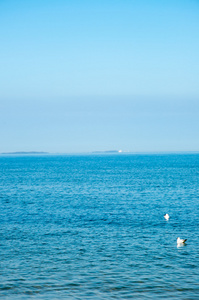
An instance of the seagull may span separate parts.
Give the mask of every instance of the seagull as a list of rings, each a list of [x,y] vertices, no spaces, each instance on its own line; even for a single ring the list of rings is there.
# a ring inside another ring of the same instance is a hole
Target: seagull
[[[166,220],[169,220],[169,214],[165,214],[164,217]]]
[[[188,239],[180,239],[178,236],[177,240],[177,244],[180,245],[181,244],[182,245],[183,243],[184,245],[187,240]]]

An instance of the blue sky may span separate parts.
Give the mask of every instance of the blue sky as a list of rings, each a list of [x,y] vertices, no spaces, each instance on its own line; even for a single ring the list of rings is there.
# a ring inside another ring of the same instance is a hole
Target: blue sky
[[[19,151],[82,152],[98,150],[121,149],[134,152],[163,151],[199,151],[199,44],[199,0],[178,0],[102,1],[52,0],[44,1],[20,1],[0,0],[0,34],[1,38],[0,57],[0,133],[1,139],[0,152]]]

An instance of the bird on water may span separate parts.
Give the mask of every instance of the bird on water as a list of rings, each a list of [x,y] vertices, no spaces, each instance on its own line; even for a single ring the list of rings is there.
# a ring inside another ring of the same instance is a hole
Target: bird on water
[[[186,244],[184,243],[188,240],[186,239],[181,239],[178,237],[177,239],[177,243],[178,245],[182,244]]]
[[[170,217],[169,214],[165,214],[164,217],[166,220],[169,220]]]

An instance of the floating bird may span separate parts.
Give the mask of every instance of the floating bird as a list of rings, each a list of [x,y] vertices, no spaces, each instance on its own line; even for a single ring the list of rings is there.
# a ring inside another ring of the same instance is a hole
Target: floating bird
[[[180,245],[181,244],[182,245],[183,243],[184,245],[187,240],[188,239],[180,239],[178,236],[177,240],[177,244]]]
[[[164,217],[166,220],[169,220],[170,216],[169,218],[169,214],[165,214]]]

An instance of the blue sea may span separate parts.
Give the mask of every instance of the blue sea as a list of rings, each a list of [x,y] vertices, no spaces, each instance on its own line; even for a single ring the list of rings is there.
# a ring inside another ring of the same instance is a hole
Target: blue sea
[[[165,154],[137,155],[123,154],[105,155],[98,154],[94,155],[23,155],[0,155],[0,162],[0,286],[0,298],[5,299],[90,299],[94,300],[111,299],[199,299],[199,154]],[[186,245],[177,248],[177,237],[188,239]],[[164,218],[164,213],[169,213],[170,218],[167,222]]]

